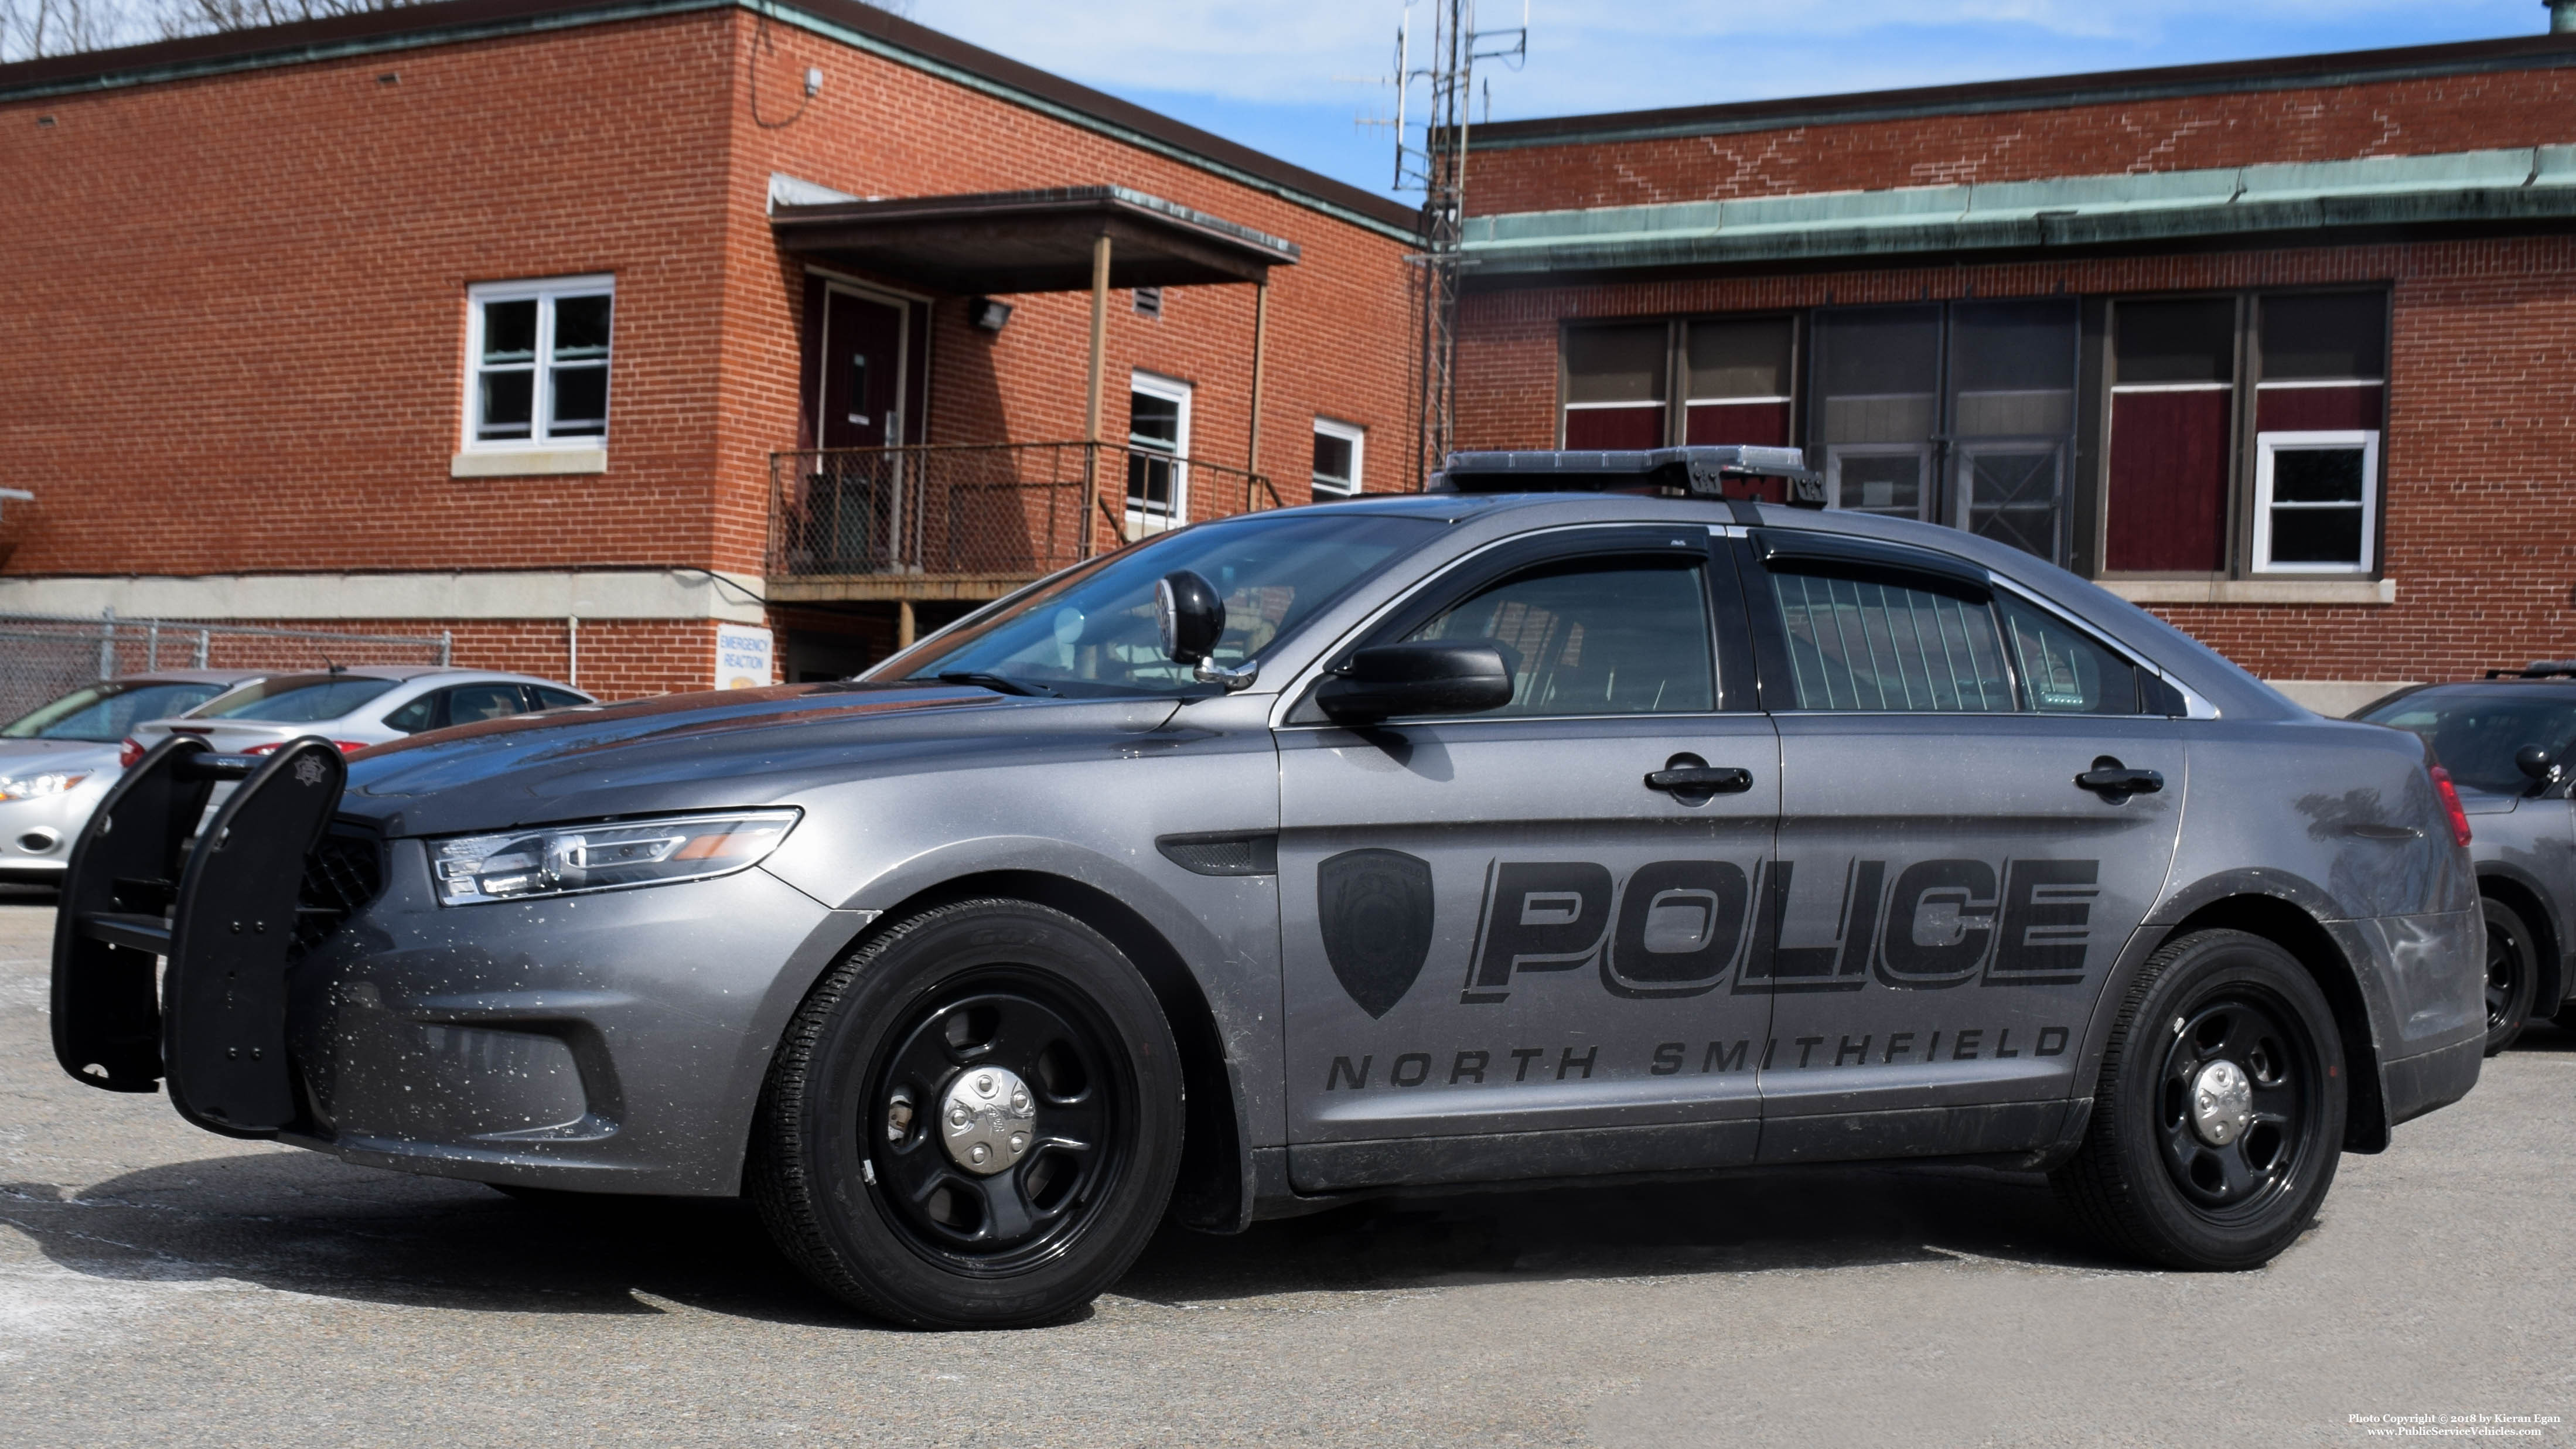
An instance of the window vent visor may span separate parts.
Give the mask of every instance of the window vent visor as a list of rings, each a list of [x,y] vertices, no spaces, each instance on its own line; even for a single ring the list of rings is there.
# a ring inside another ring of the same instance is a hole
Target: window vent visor
[[[1774,571],[1869,577],[1899,576],[1905,582],[1984,602],[1993,596],[1992,576],[1986,569],[1948,555],[1840,535],[1759,529],[1750,533],[1754,549],[1766,567]]]

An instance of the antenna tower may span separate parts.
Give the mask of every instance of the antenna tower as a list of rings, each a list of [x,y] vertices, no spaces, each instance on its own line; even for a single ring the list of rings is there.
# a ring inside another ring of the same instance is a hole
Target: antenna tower
[[[1526,0],[1518,27],[1480,31],[1475,0],[1426,0],[1431,16],[1429,46],[1417,64],[1411,42],[1412,5],[1408,4],[1397,36],[1394,185],[1397,191],[1418,190],[1423,194],[1418,254],[1422,332],[1418,374],[1420,437],[1428,464],[1435,468],[1453,448],[1457,309],[1464,226],[1469,131],[1476,92],[1475,65],[1492,60],[1516,71],[1527,56],[1528,20]],[[1418,140],[1406,114],[1416,86],[1424,92]]]

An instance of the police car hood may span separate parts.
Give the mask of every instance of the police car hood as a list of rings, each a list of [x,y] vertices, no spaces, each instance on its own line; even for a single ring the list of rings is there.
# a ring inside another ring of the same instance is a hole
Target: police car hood
[[[1150,731],[1168,720],[1180,703],[1172,698],[1061,699],[1008,697],[975,686],[842,682],[699,693],[525,715],[440,731],[368,750],[352,758],[340,813],[396,836],[454,834],[659,812],[792,804],[811,785],[928,769],[966,769],[998,753],[1015,759],[1088,736],[1111,738]]]

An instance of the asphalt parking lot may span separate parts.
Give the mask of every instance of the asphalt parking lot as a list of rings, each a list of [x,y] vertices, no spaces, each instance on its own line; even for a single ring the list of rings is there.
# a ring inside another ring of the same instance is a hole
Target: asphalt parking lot
[[[474,1442],[1071,1445],[2364,1444],[2418,1415],[2483,1442],[2576,1443],[2576,1284],[2564,1262],[2576,1161],[2576,1035],[2536,1028],[2464,1104],[2403,1129],[2391,1153],[2347,1158],[2319,1226],[2267,1271],[2223,1277],[2142,1272],[2100,1255],[2061,1219],[2038,1181],[1963,1170],[1809,1171],[1658,1188],[1484,1195],[1348,1209],[1221,1240],[1175,1231],[1080,1322],[1033,1332],[942,1336],[878,1329],[803,1285],[735,1203],[607,1202],[573,1211],[525,1205],[476,1185],[408,1178],[187,1128],[160,1097],[90,1092],[59,1075],[46,1042],[47,907],[22,899],[0,912],[0,1438],[22,1445]]]

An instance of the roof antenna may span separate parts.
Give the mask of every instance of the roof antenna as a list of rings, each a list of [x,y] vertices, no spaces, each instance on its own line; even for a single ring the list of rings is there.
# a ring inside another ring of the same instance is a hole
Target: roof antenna
[[[335,676],[346,671],[346,666],[331,660],[327,654],[325,660],[327,673]]]

